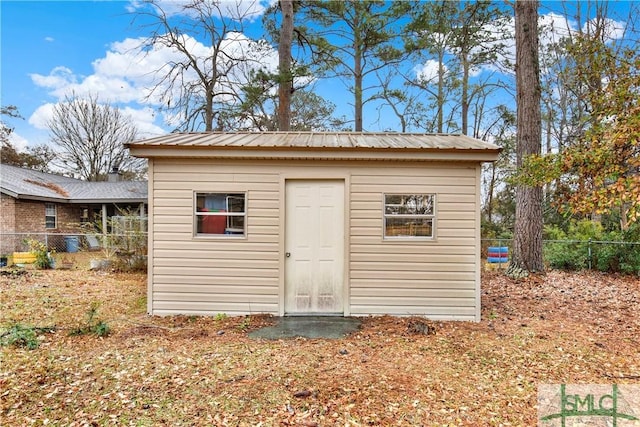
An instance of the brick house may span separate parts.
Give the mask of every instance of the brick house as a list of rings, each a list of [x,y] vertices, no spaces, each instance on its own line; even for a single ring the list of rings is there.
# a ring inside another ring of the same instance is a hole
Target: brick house
[[[147,190],[147,183],[138,181],[120,181],[117,174],[111,175],[109,182],[89,182],[71,178],[8,165],[0,165],[0,253],[17,251],[24,234],[55,234],[53,244],[59,246],[55,239],[62,240],[65,233],[78,233],[80,224],[90,221],[101,220],[105,229],[108,219],[124,210],[137,212],[141,216],[146,216]]]

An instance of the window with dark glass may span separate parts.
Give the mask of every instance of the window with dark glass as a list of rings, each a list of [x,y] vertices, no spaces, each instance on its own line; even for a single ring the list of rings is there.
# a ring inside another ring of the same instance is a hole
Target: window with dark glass
[[[57,224],[57,212],[56,205],[48,202],[45,206],[45,229],[55,229]]]
[[[213,235],[235,237],[242,237],[246,235],[246,194],[242,193],[196,193],[196,207],[195,211],[196,225],[196,235]]]
[[[384,238],[434,238],[435,211],[435,194],[384,194]]]

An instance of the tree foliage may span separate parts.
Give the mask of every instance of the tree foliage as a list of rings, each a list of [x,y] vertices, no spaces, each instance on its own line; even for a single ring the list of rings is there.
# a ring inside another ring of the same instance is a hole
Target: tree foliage
[[[17,151],[13,144],[8,141],[4,141],[0,147],[0,163],[15,166],[37,170],[43,172],[51,172],[50,165],[52,161],[56,158],[56,155],[52,149],[48,146],[43,144],[35,147],[28,147],[26,151],[22,152]]]
[[[243,131],[273,131],[280,130],[277,104],[278,98],[274,90],[277,83],[275,75],[258,72],[252,80],[251,84],[242,88],[241,103],[234,108],[221,114],[220,119],[225,128]],[[334,116],[335,105],[312,91],[303,89],[298,89],[291,94],[291,110],[289,120],[289,131],[320,131],[343,130],[347,119]]]
[[[336,105],[311,91],[303,90],[294,93],[292,100],[292,105],[291,130],[298,131],[328,131],[345,130],[347,119],[343,117],[336,117],[334,114]]]
[[[576,79],[585,90],[584,100],[588,116],[584,132],[578,137],[576,142],[559,152],[529,159],[521,180],[528,183],[558,182],[557,200],[566,212],[583,215],[610,213],[618,210],[621,215],[621,228],[627,230],[629,223],[640,220],[640,57],[636,49],[628,48],[618,50],[596,37],[581,36],[576,38],[568,48],[574,55]]]
[[[484,165],[485,172],[483,175],[486,198],[483,207],[483,212],[488,226],[498,223],[505,225],[510,229],[514,218],[511,212],[513,196],[513,186],[507,183],[515,167],[515,131],[516,119],[515,114],[504,105],[500,105],[496,110],[495,118],[486,129],[486,136],[492,135],[494,143],[502,148],[497,161]],[[500,232],[492,232],[487,230],[484,237],[499,237]],[[497,190],[502,186],[501,191]]]
[[[106,180],[108,173],[115,168],[123,172],[135,173],[140,172],[144,165],[143,160],[130,157],[124,144],[133,141],[137,135],[137,130],[129,117],[125,115],[116,107],[106,104],[100,103],[96,95],[83,98],[74,95],[66,97],[64,101],[55,105],[52,118],[48,123],[51,141],[58,147],[58,155],[56,161],[61,168],[73,175],[89,181],[99,181]]]
[[[403,59],[404,53],[398,46],[401,33],[401,22],[413,3],[408,2],[387,2],[376,0],[368,1],[347,0],[343,1],[327,1],[307,2],[303,12],[305,21],[316,23],[314,27],[309,26],[305,32],[307,39],[317,52],[321,53],[324,69],[344,79],[353,95],[354,121],[354,131],[363,131],[363,106],[375,96],[365,94],[375,87],[365,86],[365,78],[371,77]]]
[[[430,130],[441,133],[452,130],[467,134],[472,126],[469,122],[472,104],[486,92],[486,88],[496,83],[485,82],[471,83],[471,75],[484,65],[495,64],[505,49],[507,15],[505,9],[493,2],[486,1],[466,2],[444,0],[440,1],[421,2],[415,9],[404,37],[406,48],[414,57],[436,62],[437,69],[435,76],[419,73],[416,79],[409,79],[413,84],[427,94],[436,113]]]
[[[27,147],[26,151],[18,151],[9,138],[13,130],[3,119],[0,123],[0,163],[9,165],[38,170],[44,172],[50,172],[49,166],[51,161],[55,158],[55,154],[49,146],[45,145],[40,145],[33,147]],[[0,107],[0,115],[15,118],[22,118],[16,106],[10,105]]]
[[[3,145],[7,142],[9,142],[9,137],[14,129],[7,125],[4,120],[0,120],[0,141]],[[6,106],[0,106],[0,115],[15,118],[22,118],[19,112],[17,107],[13,105]]]

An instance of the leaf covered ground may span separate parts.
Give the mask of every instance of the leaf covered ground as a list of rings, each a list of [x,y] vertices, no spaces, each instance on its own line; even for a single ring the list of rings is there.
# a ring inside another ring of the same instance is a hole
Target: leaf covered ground
[[[145,315],[146,276],[72,270],[53,270],[0,276],[0,331],[4,333],[17,324],[35,331],[39,346],[35,350],[15,345],[0,347],[0,424],[10,426],[37,425],[166,425],[393,426],[428,425],[441,426],[536,425],[537,385],[545,383],[640,383],[640,282],[638,278],[587,273],[574,274],[555,272],[516,283],[498,273],[483,273],[482,322],[430,322],[425,326],[417,318],[364,317],[360,331],[340,340],[298,338],[275,341],[249,339],[247,331],[272,323],[270,316],[224,317],[150,317]],[[111,330],[107,337],[92,333],[68,334],[89,322],[105,322]],[[93,307],[94,319],[86,317]]]

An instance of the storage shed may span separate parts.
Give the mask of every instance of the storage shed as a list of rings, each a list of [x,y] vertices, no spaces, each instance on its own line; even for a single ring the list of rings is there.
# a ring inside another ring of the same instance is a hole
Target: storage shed
[[[269,313],[276,315],[420,315],[435,319],[480,320],[480,190],[481,163],[497,160],[499,147],[467,136],[435,134],[291,132],[239,133],[207,133],[171,134],[127,144],[132,155],[149,158],[149,242],[148,313],[155,315],[191,314],[198,315]]]

